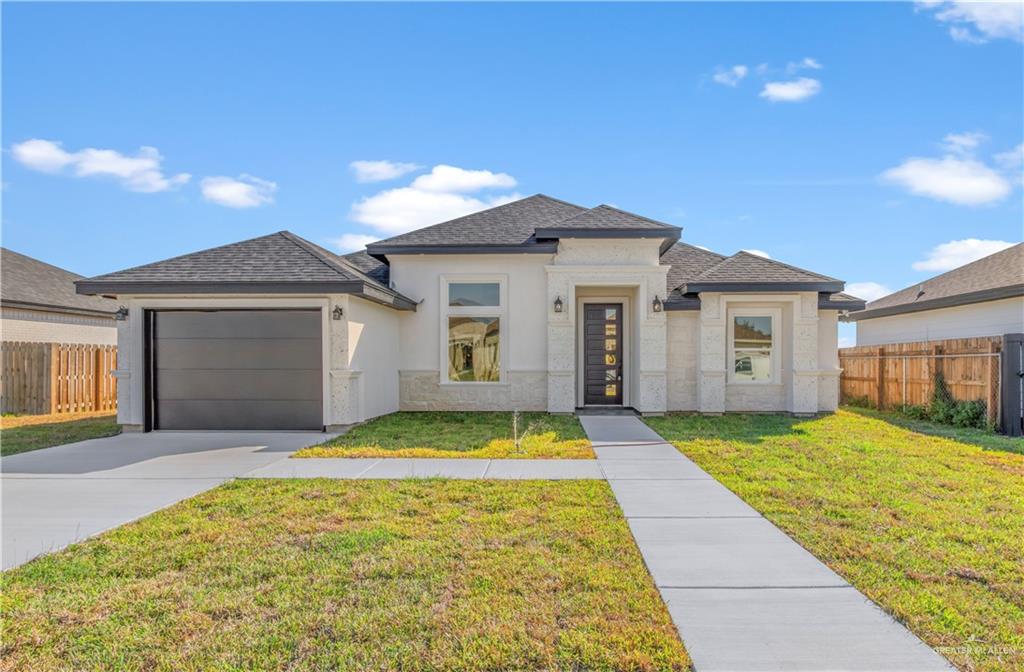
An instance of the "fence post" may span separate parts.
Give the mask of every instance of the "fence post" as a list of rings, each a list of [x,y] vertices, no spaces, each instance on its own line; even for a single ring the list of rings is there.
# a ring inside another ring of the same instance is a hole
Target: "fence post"
[[[59,347],[58,343],[51,343],[49,350],[49,378],[50,382],[49,397],[49,413],[53,414],[57,412],[59,389],[58,371],[60,362]]]
[[[882,411],[885,407],[885,348],[880,346],[877,350],[876,388],[877,404],[877,408]]]

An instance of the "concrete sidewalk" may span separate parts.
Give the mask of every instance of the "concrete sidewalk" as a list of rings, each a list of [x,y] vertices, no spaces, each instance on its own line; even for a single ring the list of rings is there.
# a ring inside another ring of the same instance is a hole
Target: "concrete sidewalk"
[[[642,555],[699,672],[783,671],[788,672],[834,670],[874,672],[951,671],[948,663],[849,584],[635,417],[609,416],[579,417],[629,524]]]
[[[368,479],[429,478],[519,480],[527,479],[552,480],[598,480],[603,478],[597,460],[575,459],[446,459],[412,458],[297,458],[279,461],[248,473],[242,478],[313,478]]]

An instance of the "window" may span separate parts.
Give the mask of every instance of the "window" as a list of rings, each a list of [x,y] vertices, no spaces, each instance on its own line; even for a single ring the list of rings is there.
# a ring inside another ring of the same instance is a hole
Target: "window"
[[[778,320],[778,310],[737,309],[732,312],[729,326],[730,352],[730,381],[736,383],[770,383],[775,381],[776,375],[777,354],[775,346],[774,335]]]
[[[442,279],[442,339],[443,357],[447,362],[443,382],[454,383],[496,383],[503,382],[501,344],[502,329],[505,316],[505,288],[503,279],[458,276]]]

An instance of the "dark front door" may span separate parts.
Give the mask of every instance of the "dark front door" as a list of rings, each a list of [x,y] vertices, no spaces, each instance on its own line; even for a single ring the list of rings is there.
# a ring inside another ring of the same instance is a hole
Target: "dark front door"
[[[622,348],[623,328],[622,320],[623,312],[621,303],[609,304],[588,303],[584,305],[584,405],[621,405],[623,400],[622,386],[623,382]]]

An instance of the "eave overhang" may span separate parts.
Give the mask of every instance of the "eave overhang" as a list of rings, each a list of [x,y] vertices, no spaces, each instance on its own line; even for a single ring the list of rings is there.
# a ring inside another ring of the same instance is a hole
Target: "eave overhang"
[[[953,307],[1022,296],[1024,296],[1024,284],[1017,284],[1004,287],[995,288],[934,299],[872,309],[860,310],[843,317],[844,321],[856,321],[909,313]]]
[[[129,295],[247,294],[349,294],[400,310],[416,311],[417,303],[398,293],[360,280],[331,282],[202,282],[100,281],[84,280],[75,282],[77,294],[110,296]]]
[[[715,292],[726,292],[749,293],[807,291],[831,293],[841,292],[846,284],[841,281],[832,282],[692,282],[686,284],[685,289],[687,293]]]
[[[0,307],[16,309],[66,313],[76,315],[106,318],[114,319],[115,315],[115,311],[109,311],[95,310],[49,304],[4,300],[0,300]]]

